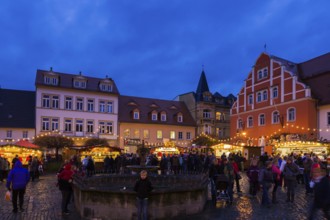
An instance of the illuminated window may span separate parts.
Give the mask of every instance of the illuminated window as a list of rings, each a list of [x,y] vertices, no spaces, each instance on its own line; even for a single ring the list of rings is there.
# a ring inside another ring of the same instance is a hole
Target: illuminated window
[[[138,129],[134,129],[133,133],[133,137],[136,138],[140,138],[140,130]]]
[[[175,139],[176,138],[175,131],[170,131],[170,139]]]
[[[100,121],[99,124],[99,133],[102,134],[112,134],[113,132],[113,123],[108,121]]]
[[[143,138],[148,139],[149,137],[149,130],[143,130]]]
[[[157,130],[157,139],[162,139],[163,138],[163,134],[161,130]]]

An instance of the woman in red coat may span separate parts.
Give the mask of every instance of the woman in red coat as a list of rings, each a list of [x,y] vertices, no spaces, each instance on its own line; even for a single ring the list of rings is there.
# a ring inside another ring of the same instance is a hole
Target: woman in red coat
[[[62,214],[66,215],[70,214],[68,209],[67,207],[71,198],[72,194],[72,177],[74,173],[71,168],[71,164],[67,164],[62,171],[58,174],[58,178],[59,188],[61,190],[62,194],[62,202],[61,204]]]

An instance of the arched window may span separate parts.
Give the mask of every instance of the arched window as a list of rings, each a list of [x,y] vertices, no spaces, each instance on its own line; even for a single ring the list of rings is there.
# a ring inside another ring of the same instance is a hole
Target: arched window
[[[268,98],[268,94],[266,89],[264,92],[263,90],[263,101],[266,101]]]
[[[239,129],[243,129],[243,120],[242,119],[238,119],[237,124],[238,122],[237,127]]]
[[[263,78],[266,78],[268,75],[268,69],[267,68],[263,70]]]
[[[279,122],[279,113],[280,112],[276,111],[272,113],[272,123],[274,124],[278,124]]]
[[[288,115],[287,113],[288,117],[287,120],[290,121],[295,121],[296,119],[296,115],[295,108],[289,108],[288,111]]]
[[[277,98],[278,96],[278,87],[274,87],[272,90],[272,98]]]
[[[248,118],[248,127],[253,127],[253,118],[254,117],[250,116]]]
[[[262,94],[263,93],[259,92],[257,94],[257,102],[261,102],[262,100]]]
[[[260,114],[259,117],[259,126],[261,126],[265,125],[265,115],[264,114]]]

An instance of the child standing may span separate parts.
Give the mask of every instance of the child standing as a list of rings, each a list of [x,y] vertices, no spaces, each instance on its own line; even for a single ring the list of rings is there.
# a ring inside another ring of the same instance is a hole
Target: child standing
[[[145,220],[147,219],[148,209],[148,198],[150,193],[153,189],[152,185],[150,181],[147,177],[147,172],[146,170],[142,170],[140,173],[140,179],[136,182],[134,187],[134,191],[137,192],[137,208],[138,208],[137,212],[138,216],[138,220],[142,220],[141,219]]]

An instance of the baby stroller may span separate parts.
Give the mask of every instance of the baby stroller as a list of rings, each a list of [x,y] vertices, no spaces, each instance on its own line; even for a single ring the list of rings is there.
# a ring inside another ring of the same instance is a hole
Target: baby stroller
[[[227,203],[228,205],[231,201],[231,200],[228,193],[228,180],[227,176],[223,174],[220,174],[216,176],[216,183],[215,181],[216,189],[216,201],[218,202],[222,201]]]

